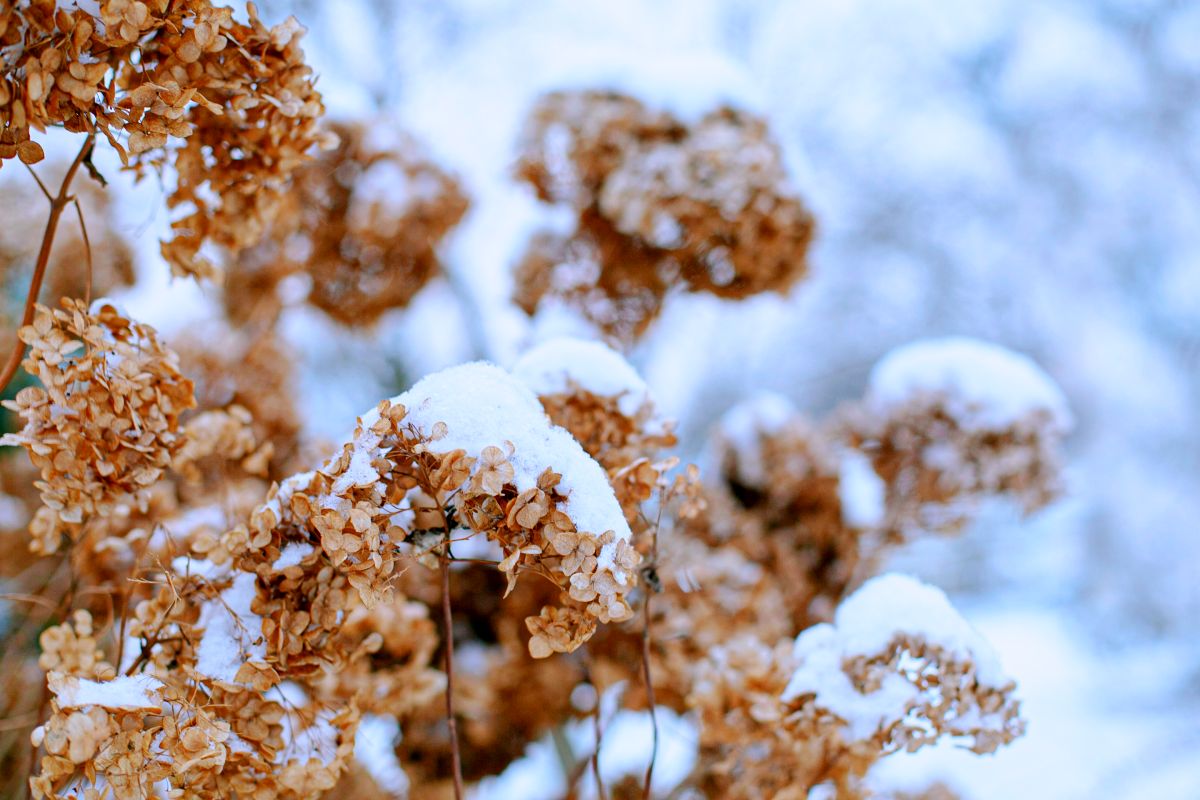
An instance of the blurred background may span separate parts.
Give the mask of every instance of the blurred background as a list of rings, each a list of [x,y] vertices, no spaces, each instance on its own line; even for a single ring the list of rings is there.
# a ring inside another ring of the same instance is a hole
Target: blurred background
[[[541,91],[593,71],[656,75],[666,63],[705,64],[690,76],[727,75],[739,101],[763,112],[784,149],[796,184],[820,224],[810,275],[786,297],[762,296],[740,303],[677,295],[634,355],[667,415],[679,419],[685,456],[698,457],[711,425],[733,402],[771,388],[792,398],[816,417],[861,394],[875,359],[912,338],[961,333],[991,340],[1028,353],[1064,387],[1078,423],[1069,443],[1069,496],[1030,520],[1010,508],[992,508],[967,535],[909,545],[892,565],[944,587],[964,614],[991,639],[1021,685],[1028,737],[988,759],[944,749],[889,760],[879,778],[890,785],[941,779],[968,798],[1200,798],[1200,5],[1179,0],[267,0],[259,3],[264,19],[294,14],[308,27],[307,50],[336,119],[383,118],[419,136],[436,160],[459,176],[473,202],[464,223],[450,236],[447,280],[437,281],[410,308],[387,315],[365,344],[316,312],[291,308],[283,321],[307,365],[301,384],[307,418],[314,430],[337,437],[358,413],[426,372],[481,355],[507,364],[531,338],[529,321],[511,303],[511,268],[532,232],[552,215],[511,175],[523,115]],[[211,299],[191,284],[168,284],[155,229],[165,225],[160,187],[114,182],[128,197],[113,225],[134,240],[141,285],[124,300],[136,316],[172,331],[212,309]],[[674,91],[712,93],[713,86],[676,73]]]

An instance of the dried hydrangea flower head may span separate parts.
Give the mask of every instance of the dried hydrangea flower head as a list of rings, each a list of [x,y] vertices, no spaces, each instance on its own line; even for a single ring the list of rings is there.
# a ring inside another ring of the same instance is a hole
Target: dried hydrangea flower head
[[[24,446],[43,477],[38,484],[44,503],[64,522],[77,523],[94,514],[106,514],[118,500],[141,497],[160,477],[184,442],[179,434],[179,415],[194,404],[191,382],[180,375],[175,354],[160,343],[153,328],[129,320],[107,301],[97,301],[90,310],[80,301],[64,300],[60,310],[39,307],[33,324],[22,328],[19,336],[31,348],[22,366],[42,384],[24,389],[6,406],[18,412],[26,422],[22,431],[4,436],[0,443]]]
[[[1028,357],[989,343],[960,337],[913,342],[890,353],[874,367],[864,402],[849,412],[843,424],[853,445],[864,452],[887,485],[886,524],[895,537],[903,537],[918,531],[955,531],[974,516],[982,500],[992,496],[1010,497],[1027,513],[1045,506],[1061,493],[1060,447],[1073,422],[1064,397],[1053,381]]]
[[[251,522],[253,542],[315,542],[370,606],[389,597],[397,544],[417,559],[426,559],[446,541],[466,540],[481,534],[500,551],[499,567],[512,589],[521,573],[530,571],[559,585],[562,606],[530,619],[531,651],[540,656],[573,650],[591,635],[596,624],[627,619],[632,613],[625,599],[636,583],[637,554],[629,543],[630,531],[603,471],[567,432],[552,425],[532,392],[504,370],[483,363],[460,366],[426,377],[407,392],[362,416],[353,437],[321,470],[292,477],[278,489]]]
[[[565,236],[544,234],[535,239],[517,274],[517,303],[532,315],[543,302],[572,307],[610,336],[626,340],[638,336],[656,315],[666,292],[676,285],[735,299],[766,291],[787,291],[806,271],[806,253],[814,231],[813,220],[790,186],[780,152],[760,117],[727,105],[719,106],[691,124],[621,93],[598,91],[558,91],[543,96],[528,118],[517,172],[546,201],[569,205],[579,216],[575,232]]]
[[[163,254],[177,273],[216,278],[220,270],[200,251],[210,244],[236,251],[257,241],[287,185],[289,175],[325,137],[316,124],[324,109],[299,45],[301,29],[293,18],[270,29],[262,23],[251,3],[246,24],[235,21],[232,9],[203,0],[112,0],[73,4],[31,0],[7,4],[0,17],[0,161],[15,157],[32,164],[42,159],[42,148],[30,138],[31,131],[59,125],[72,132],[102,133],[125,161],[132,159],[139,172],[174,165],[179,178],[167,201],[172,208],[189,207],[190,212],[172,222],[173,238],[163,243]]]
[[[872,764],[890,753],[915,750],[945,738],[981,753],[989,753],[1024,733],[1012,681],[1003,673],[991,648],[951,606],[942,592],[906,576],[888,574],[869,581],[839,606],[835,623],[813,626],[798,637],[791,653],[747,640],[715,649],[694,694],[702,716],[702,751],[708,751],[702,783],[728,797],[762,796],[761,792],[792,792],[773,796],[806,797],[809,789],[827,782],[836,788],[839,799],[867,797],[860,781]]]
[[[276,334],[251,327],[238,328],[221,321],[210,321],[203,324],[189,326],[170,342],[179,354],[182,370],[194,381],[198,411],[231,411],[236,406],[249,415],[248,435],[257,443],[238,458],[269,447],[266,467],[271,478],[281,479],[299,468],[302,424],[297,410],[293,363],[296,356]]]
[[[691,532],[714,545],[729,544],[776,576],[787,599],[793,624],[799,628],[828,617],[860,570],[872,515],[861,498],[846,491],[854,476],[847,476],[842,461],[847,457],[821,429],[815,427],[784,397],[764,392],[730,409],[720,420],[711,444],[711,460],[715,468],[708,494],[711,513],[695,521]]]
[[[434,164],[411,137],[394,133],[395,122],[379,120],[369,124],[332,124],[329,129],[337,135],[340,144],[295,173],[294,187],[285,200],[267,238],[258,246],[242,253],[231,275],[225,298],[233,319],[273,313],[280,303],[278,282],[293,274],[308,284],[307,301],[343,324],[353,326],[370,324],[389,309],[403,307],[440,269],[437,245],[464,215],[469,203],[456,179]]]

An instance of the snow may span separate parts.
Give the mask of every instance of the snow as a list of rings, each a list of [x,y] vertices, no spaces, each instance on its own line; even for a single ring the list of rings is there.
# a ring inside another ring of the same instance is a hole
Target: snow
[[[205,559],[183,556],[172,559],[171,568],[177,575],[187,577],[194,576],[210,582],[227,577],[230,573],[230,564],[216,564]]]
[[[833,625],[822,623],[805,630],[797,639],[793,651],[800,664],[782,695],[785,701],[812,693],[818,706],[828,709],[845,721],[854,739],[868,738],[883,721],[903,718],[909,703],[917,697],[917,688],[898,673],[887,674],[878,690],[861,694],[842,669],[843,662],[858,656],[870,656],[884,652],[897,635],[906,634],[942,648],[950,657],[973,663],[980,685],[1000,689],[1010,684],[992,647],[958,614],[942,591],[903,574],[890,573],[869,580],[838,607]]]
[[[618,398],[618,405],[622,413],[633,418],[643,406],[651,402],[649,391],[641,377],[625,358],[604,343],[576,338],[560,337],[543,342],[531,348],[512,366],[512,374],[539,396],[570,393],[570,382],[599,397]]]
[[[401,798],[408,796],[409,780],[396,755],[394,745],[401,735],[400,727],[396,718],[389,715],[366,714],[361,719],[356,734],[354,752],[355,759],[372,777],[380,789],[394,797]]]
[[[272,569],[276,571],[282,571],[290,567],[298,564],[314,551],[314,546],[306,542],[289,542],[282,548],[280,556],[272,563]]]
[[[429,375],[391,401],[407,408],[406,421],[428,436],[438,423],[446,425],[446,435],[429,446],[435,453],[461,449],[476,457],[487,446],[503,447],[507,441],[513,444],[514,483],[519,491],[535,487],[538,477],[549,467],[562,476],[558,489],[569,497],[562,508],[579,530],[597,534],[612,530],[619,539],[629,540],[631,532],[604,471],[566,430],[551,424],[536,396],[523,383],[501,368],[486,362],[472,362]],[[355,438],[351,464],[353,485],[365,485],[379,478],[370,464],[370,455],[379,438],[369,430],[378,417],[377,408],[361,416],[361,433]]]
[[[1061,431],[1070,430],[1072,418],[1061,390],[1030,358],[997,345],[965,337],[920,340],[895,349],[878,362],[871,372],[867,396],[869,404],[884,414],[923,394],[937,394],[946,396],[949,412],[965,427],[980,430],[1003,430],[1035,412],[1045,412]]]
[[[748,485],[759,486],[765,481],[765,472],[762,464],[761,439],[781,432],[799,412],[791,401],[780,394],[764,391],[756,394],[732,407],[720,419],[718,427],[725,440],[732,446],[737,458],[738,477]]]
[[[850,526],[860,528],[873,528],[882,524],[885,514],[886,486],[874,469],[869,459],[856,451],[847,451],[842,456],[839,467],[839,478],[838,487],[843,519]]]
[[[244,572],[236,575],[230,587],[221,592],[219,600],[206,601],[201,610],[199,624],[204,630],[197,652],[196,669],[198,673],[214,680],[237,685],[236,674],[243,664],[252,660],[265,660],[266,650],[262,635],[262,618],[250,610],[256,595],[256,575]]]
[[[164,685],[151,675],[143,674],[128,676],[119,676],[107,681],[97,681],[77,677],[52,674],[49,680],[50,687],[60,708],[74,708],[90,706],[98,706],[110,709],[135,710],[142,709],[159,709],[162,705],[155,695]]]
[[[291,710],[281,718],[284,746],[275,754],[275,764],[282,765],[295,761],[302,763],[315,759],[324,764],[330,764],[336,757],[339,734],[338,730],[331,722],[335,715],[333,711],[328,709],[320,709],[309,724],[297,711]]]

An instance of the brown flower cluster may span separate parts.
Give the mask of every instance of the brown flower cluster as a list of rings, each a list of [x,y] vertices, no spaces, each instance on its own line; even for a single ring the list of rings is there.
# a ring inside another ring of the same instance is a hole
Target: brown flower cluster
[[[374,124],[334,124],[329,127],[339,140],[337,147],[323,154],[295,174],[293,188],[284,200],[268,236],[258,246],[241,252],[224,295],[231,318],[238,320],[272,316],[280,307],[279,282],[294,275],[308,283],[307,302],[348,326],[368,325],[389,309],[403,307],[440,269],[437,245],[465,214],[469,203],[457,181],[429,160],[411,137],[388,134],[394,123],[380,121]]]
[[[609,336],[628,342],[639,335],[657,314],[667,291],[676,286],[735,299],[766,291],[787,291],[806,271],[806,253],[814,231],[813,220],[790,187],[777,145],[771,140],[765,121],[744,111],[722,106],[691,125],[623,94],[593,91],[562,91],[545,95],[531,112],[524,135],[517,175],[532,185],[542,200],[567,205],[578,214],[577,228],[570,235],[538,234],[517,270],[516,302],[531,315],[544,303],[560,303],[574,309]]]
[[[1020,736],[1024,728],[1012,682],[996,671],[991,653],[941,599],[928,604],[927,597],[939,594],[905,577],[888,575],[877,579],[847,600],[836,627],[822,623],[807,630],[795,642],[769,646],[754,638],[741,636],[715,648],[698,670],[692,701],[702,714],[701,766],[693,778],[709,796],[806,798],[814,787],[825,785],[841,800],[857,800],[871,795],[861,780],[879,759],[900,751],[912,752],[946,738],[979,753],[988,753]],[[869,593],[873,602],[894,603],[901,611],[889,611],[887,604],[873,610],[874,618],[866,629],[848,608],[863,603]],[[890,613],[895,630],[876,646],[863,644],[874,641]],[[902,617],[916,610],[924,612],[919,621]],[[932,619],[929,631],[905,633],[927,624]]]
[[[88,516],[109,514],[115,502],[131,497],[139,500],[160,477],[184,442],[179,434],[179,415],[194,404],[192,384],[179,374],[176,356],[160,343],[153,328],[126,319],[114,306],[101,302],[93,312],[80,301],[64,300],[62,310],[39,307],[34,323],[21,329],[19,336],[31,349],[22,366],[42,384],[23,389],[5,405],[20,414],[26,423],[21,432],[6,435],[0,442],[23,446],[42,473],[40,488],[44,504],[64,522],[78,523]]]
[[[304,448],[301,441],[301,420],[297,410],[293,363],[297,357],[274,332],[240,327],[214,321],[203,325],[192,325],[170,341],[179,356],[182,371],[194,381],[198,411],[228,412],[235,417],[249,416],[248,431],[258,449],[254,451],[266,459],[269,477],[280,480],[304,466]],[[233,411],[236,406],[244,412]]]
[[[248,25],[235,21],[232,9],[203,0],[103,0],[87,8],[71,7],[48,0],[6,5],[0,18],[0,158],[35,163],[44,156],[30,133],[51,126],[104,135],[125,161],[132,159],[139,170],[160,170],[170,162],[179,176],[167,204],[188,211],[172,222],[173,238],[163,244],[163,253],[177,273],[216,278],[220,271],[201,251],[208,243],[235,251],[258,241],[292,173],[325,138],[316,125],[324,109],[299,45],[301,29],[294,19],[269,29],[260,21],[253,5],[248,5]],[[180,146],[168,148],[170,139],[183,140]]]
[[[753,403],[735,409],[726,419],[726,426],[716,432],[713,443],[714,459],[719,469],[707,495],[711,511],[692,526],[692,532],[712,545],[732,547],[756,563],[768,568],[784,595],[795,630],[801,630],[816,621],[827,618],[859,573],[864,545],[869,549],[869,531],[849,520],[842,501],[838,449],[828,435],[795,412],[777,420],[756,419]]]
[[[1046,506],[1059,497],[1063,490],[1060,451],[1065,430],[1051,414],[1037,409],[1008,424],[985,427],[964,424],[944,395],[920,393],[885,414],[869,407],[846,408],[842,421],[847,439],[868,457],[887,488],[887,529],[894,538],[907,538],[919,532],[957,532],[974,519],[986,498],[1005,497],[1015,501],[1027,515]]]
[[[308,538],[315,534],[335,566],[339,566],[369,606],[391,597],[390,579],[395,570],[395,545],[404,541],[413,557],[433,563],[445,544],[480,533],[500,547],[503,557],[498,563],[510,592],[526,570],[559,585],[565,605],[526,620],[531,632],[530,651],[537,656],[574,650],[594,632],[596,623],[624,620],[632,613],[624,598],[636,581],[637,554],[626,540],[607,530],[599,534],[578,530],[565,508],[567,497],[558,490],[562,476],[547,463],[531,488],[517,489],[512,458],[522,444],[484,445],[475,456],[460,448],[441,449],[437,443],[449,430],[441,421],[432,426],[432,438],[406,416],[406,407],[385,401],[361,422],[353,440],[320,471],[290,480],[251,523],[256,539],[291,530]],[[404,511],[412,518],[406,530],[394,521]]]
[[[843,412],[838,434],[869,458],[887,488],[886,530],[894,540],[924,531],[954,532],[965,526],[989,497],[1007,498],[1029,514],[1052,501],[1063,491],[1059,450],[1073,423],[1065,398],[1050,378],[1028,357],[993,344],[964,337],[918,340],[892,350],[873,367],[864,399]]]

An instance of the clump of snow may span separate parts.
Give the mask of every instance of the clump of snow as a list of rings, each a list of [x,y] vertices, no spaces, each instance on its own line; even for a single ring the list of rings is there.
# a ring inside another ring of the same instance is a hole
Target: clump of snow
[[[733,448],[737,461],[738,477],[748,485],[757,486],[764,484],[766,477],[762,463],[761,439],[781,432],[798,413],[796,407],[789,399],[777,393],[762,391],[730,408],[721,418],[718,427],[721,435],[726,443]]]
[[[186,556],[181,556],[172,559],[171,564],[172,570],[178,575],[184,577],[198,577],[207,581],[214,581],[227,577],[230,573],[230,564],[216,564],[205,559]]]
[[[860,528],[873,528],[882,524],[885,514],[886,486],[873,467],[869,459],[857,451],[849,450],[842,455],[839,467],[838,489],[843,519],[850,526]]]
[[[279,556],[272,564],[272,569],[276,571],[282,571],[287,568],[298,564],[315,550],[311,544],[304,542],[290,542],[283,547]]]
[[[843,670],[844,662],[860,656],[871,657],[884,652],[897,635],[908,635],[939,647],[956,660],[973,663],[979,684],[998,689],[1010,684],[993,649],[952,606],[943,591],[908,576],[891,573],[871,579],[838,607],[833,624],[820,624],[807,629],[797,638],[793,652],[800,664],[782,695],[785,701],[812,694],[816,703],[844,720],[855,738],[868,738],[884,721],[903,718],[911,702],[917,699],[918,689],[899,673],[888,673],[876,690],[864,694],[857,689]]]
[[[256,576],[252,573],[238,573],[230,587],[221,592],[219,598],[205,603],[201,611],[199,624],[204,630],[197,652],[196,671],[204,676],[230,684],[237,684],[236,677],[239,668],[250,660],[265,660],[266,650],[262,634],[262,618],[250,609],[256,594]]]
[[[1071,428],[1072,418],[1061,390],[1030,358],[997,345],[965,337],[948,337],[941,339],[920,340],[895,349],[876,364],[870,375],[867,399],[874,408],[886,412],[903,405],[919,394],[943,394],[948,404],[948,410],[960,424],[972,429],[995,430],[1006,428],[1033,412],[1045,412],[1062,431]]]
[[[446,435],[432,443],[431,449],[439,453],[460,449],[475,457],[486,447],[512,443],[515,451],[510,459],[515,473],[513,481],[519,491],[535,487],[538,478],[548,467],[562,475],[558,489],[569,497],[562,508],[579,530],[597,534],[612,530],[618,538],[628,540],[632,534],[603,469],[588,455],[569,432],[551,423],[536,396],[526,385],[501,368],[487,362],[473,362],[431,374],[391,401],[408,409],[405,421],[430,436],[439,422],[446,426]],[[380,441],[369,429],[379,419],[376,408],[361,417],[362,434],[355,439],[350,471],[354,472],[357,456],[362,469],[352,479],[355,485],[365,485],[379,479],[369,460]]]
[[[624,357],[605,344],[598,341],[562,337],[546,341],[531,348],[513,365],[512,374],[539,396],[568,393],[571,382],[598,397],[617,398],[621,413],[633,418],[644,405],[650,402],[650,395],[645,382]]]
[[[320,709],[312,720],[311,724],[304,724],[300,714],[290,711],[281,718],[283,733],[284,747],[276,753],[275,764],[282,765],[295,761],[302,763],[315,759],[324,764],[329,764],[336,758],[339,735],[339,731],[331,722],[336,713],[328,709]]]
[[[396,755],[394,745],[401,733],[398,721],[390,715],[375,715],[367,714],[362,717],[356,733],[354,752],[355,759],[372,777],[380,789],[397,798],[407,797],[409,788],[409,780]]]
[[[135,710],[140,709],[160,709],[161,701],[156,698],[156,693],[163,688],[163,684],[151,675],[143,674],[116,677],[108,681],[97,681],[71,676],[55,675],[50,676],[49,685],[60,708],[71,708],[95,706],[111,709]]]

